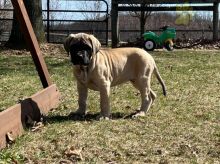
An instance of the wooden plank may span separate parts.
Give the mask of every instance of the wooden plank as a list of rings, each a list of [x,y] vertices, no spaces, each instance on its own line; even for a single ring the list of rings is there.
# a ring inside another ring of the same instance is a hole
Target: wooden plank
[[[4,148],[7,144],[7,134],[10,134],[10,137],[15,138],[19,136],[23,133],[24,128],[26,127],[27,119],[28,118],[34,121],[39,121],[41,117],[41,115],[45,115],[46,114],[52,109],[57,107],[59,103],[60,94],[56,86],[57,85],[52,85],[47,88],[35,94],[29,98],[24,100],[18,104],[15,105],[7,109],[0,113],[0,149]]]
[[[7,143],[7,133],[11,133],[12,136],[20,136],[22,134],[23,130],[23,128],[21,120],[21,104],[17,104],[0,113],[0,149],[6,147]],[[28,106],[27,107],[28,109]]]
[[[49,109],[56,108],[58,106],[59,102],[60,94],[58,90],[58,89],[54,83],[53,85],[39,92],[32,96],[31,97],[32,102],[32,107],[37,108],[35,109],[40,109],[41,113],[42,114],[46,114],[51,110]],[[40,102],[36,104],[33,104],[35,102]]]
[[[41,53],[39,45],[36,37],[26,10],[23,0],[13,0],[11,1],[15,10],[16,15],[21,27],[21,31],[23,32],[26,42],[27,43],[31,53],[33,59],[37,70],[41,80],[43,87],[45,88],[52,84],[47,67]]]
[[[188,0],[190,1],[182,0],[113,0],[112,3],[125,4],[139,4],[143,3],[154,4],[182,4],[187,2],[188,3],[192,3],[196,4],[201,3],[209,3],[220,2],[220,0]]]

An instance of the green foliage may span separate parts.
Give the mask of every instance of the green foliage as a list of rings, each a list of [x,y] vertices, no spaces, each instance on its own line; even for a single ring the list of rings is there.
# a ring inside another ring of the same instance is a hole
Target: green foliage
[[[13,154],[7,151],[6,152],[2,151],[4,152],[0,152],[0,164],[4,164],[15,163],[22,163],[24,161],[24,157],[21,155],[17,153]]]

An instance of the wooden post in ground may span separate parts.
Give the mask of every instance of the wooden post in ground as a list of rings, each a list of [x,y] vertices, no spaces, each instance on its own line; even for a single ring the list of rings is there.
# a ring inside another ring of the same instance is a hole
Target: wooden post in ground
[[[111,34],[112,38],[111,37],[112,41],[112,48],[114,48],[118,46],[119,40],[119,26],[118,11],[118,5],[117,0],[112,0],[111,15],[111,26],[112,30]]]
[[[34,62],[40,78],[42,84],[44,88],[45,88],[51,85],[52,83],[50,78],[49,73],[44,60],[42,56],[40,48],[36,37],[26,10],[23,0],[14,0],[10,1],[12,2],[14,8],[14,12],[15,12],[21,28],[22,33],[23,32],[25,40],[28,45],[30,51]]]
[[[213,41],[214,41],[218,40],[218,36],[219,24],[219,13],[218,9],[219,7],[219,3],[218,2],[214,2],[213,5]]]

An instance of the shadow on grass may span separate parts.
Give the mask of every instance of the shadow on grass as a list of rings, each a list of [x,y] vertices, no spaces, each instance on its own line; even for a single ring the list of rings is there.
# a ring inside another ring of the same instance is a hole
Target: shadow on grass
[[[70,115],[63,116],[59,115],[53,116],[46,116],[45,119],[46,122],[51,123],[62,122],[69,121],[73,120],[71,121],[99,121],[99,113],[89,113],[85,115],[80,115],[73,113],[68,114]],[[132,116],[137,112],[131,113],[133,114],[125,115],[124,113],[116,112],[117,113],[112,113],[110,118],[111,120],[124,119],[132,119]]]

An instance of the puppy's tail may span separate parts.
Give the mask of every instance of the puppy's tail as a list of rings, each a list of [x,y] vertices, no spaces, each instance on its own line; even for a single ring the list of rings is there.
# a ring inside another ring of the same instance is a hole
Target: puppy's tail
[[[156,65],[155,64],[154,73],[156,76],[156,77],[161,85],[162,87],[164,97],[165,96],[167,95],[166,88],[165,84],[161,76],[160,75],[160,74]]]

